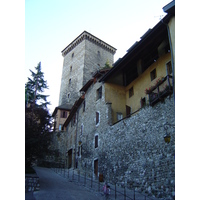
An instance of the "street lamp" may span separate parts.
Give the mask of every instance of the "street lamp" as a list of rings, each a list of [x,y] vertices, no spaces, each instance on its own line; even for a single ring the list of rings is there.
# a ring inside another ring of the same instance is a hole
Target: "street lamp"
[[[164,139],[166,143],[169,143],[171,138],[170,134],[167,132],[168,126],[172,126],[172,127],[176,126],[168,123],[165,123],[164,126],[164,128],[166,132],[164,136]]]

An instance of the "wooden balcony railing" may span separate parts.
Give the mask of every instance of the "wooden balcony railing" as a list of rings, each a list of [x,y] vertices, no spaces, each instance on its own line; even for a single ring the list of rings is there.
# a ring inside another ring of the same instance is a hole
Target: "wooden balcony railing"
[[[169,95],[173,94],[172,80],[172,76],[171,75],[167,75],[166,77],[159,81],[159,83],[158,83],[148,91],[149,98],[149,102],[150,106],[152,106],[156,104],[157,102],[162,101]]]

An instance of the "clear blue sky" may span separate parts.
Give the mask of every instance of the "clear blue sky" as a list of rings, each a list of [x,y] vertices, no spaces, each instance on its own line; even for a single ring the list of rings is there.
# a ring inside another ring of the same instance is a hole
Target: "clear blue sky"
[[[149,1],[145,0],[103,0],[99,1],[91,0],[25,0],[25,83],[30,75],[29,69],[34,70],[34,67],[41,61],[42,70],[50,88],[46,93],[51,96],[47,99],[51,102],[50,111],[52,113],[55,107],[58,106],[63,60],[61,51],[80,34],[85,30],[96,36],[117,49],[117,51],[114,57],[114,61],[123,56],[128,48],[134,43],[139,40],[142,35],[150,28],[156,25],[160,19],[160,16],[165,14],[162,9],[165,5],[172,1],[170,0],[153,0]]]

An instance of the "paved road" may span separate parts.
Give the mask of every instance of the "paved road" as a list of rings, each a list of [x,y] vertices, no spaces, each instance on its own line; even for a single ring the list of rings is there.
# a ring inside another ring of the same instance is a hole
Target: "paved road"
[[[91,191],[83,186],[70,182],[66,179],[52,171],[51,169],[38,167],[34,167],[35,170],[40,179],[40,191],[37,191],[33,193],[34,198],[37,200],[95,200],[93,199],[98,200],[104,199],[104,197],[99,193],[92,191]],[[25,199],[28,200],[28,198]]]

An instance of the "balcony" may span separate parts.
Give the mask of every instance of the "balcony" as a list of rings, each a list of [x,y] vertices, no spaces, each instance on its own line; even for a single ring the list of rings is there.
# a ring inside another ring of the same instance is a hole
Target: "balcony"
[[[153,106],[160,101],[163,101],[165,97],[166,98],[169,95],[173,94],[172,77],[171,75],[167,75],[167,76],[157,81],[156,85],[148,89],[146,89],[146,94],[150,95],[149,96],[149,102],[150,106]]]

